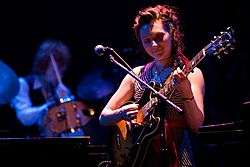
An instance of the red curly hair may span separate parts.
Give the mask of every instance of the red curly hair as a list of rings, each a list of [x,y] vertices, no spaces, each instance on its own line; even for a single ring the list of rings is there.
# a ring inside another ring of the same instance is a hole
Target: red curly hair
[[[184,49],[183,36],[184,36],[180,29],[180,25],[179,14],[176,8],[171,6],[165,5],[155,5],[157,6],[150,7],[140,10],[135,18],[135,20],[133,28],[135,32],[136,37],[140,42],[140,38],[139,31],[142,26],[146,24],[152,24],[157,20],[161,20],[163,23],[165,30],[170,33],[173,39],[173,49],[172,47],[173,52],[176,56],[177,63],[180,64],[186,65],[189,61],[184,54]]]

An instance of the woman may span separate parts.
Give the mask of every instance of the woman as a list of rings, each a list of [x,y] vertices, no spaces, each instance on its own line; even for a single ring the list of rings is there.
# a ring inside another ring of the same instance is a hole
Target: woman
[[[152,81],[159,84],[164,84],[169,75],[173,78],[176,88],[169,97],[172,102],[179,106],[183,110],[182,115],[165,103],[160,103],[157,107],[155,113],[161,116],[161,128],[164,130],[158,130],[150,141],[150,145],[145,156],[141,160],[141,166],[168,166],[172,167],[177,166],[194,166],[191,147],[189,137],[189,132],[197,132],[204,120],[204,109],[203,105],[204,89],[204,81],[201,69],[195,68],[187,77],[181,69],[188,66],[188,60],[183,53],[184,48],[182,39],[183,35],[180,30],[178,14],[175,8],[165,5],[157,5],[153,7],[149,7],[139,11],[135,19],[134,29],[136,36],[143,47],[147,54],[151,56],[154,60],[145,65],[134,68],[133,71],[143,80],[148,83]],[[132,99],[139,101],[147,89],[130,75],[126,75],[118,89],[111,98],[101,113],[99,120],[102,125],[116,125],[118,121],[125,120],[129,122],[136,117],[139,110],[142,106],[136,103],[130,104],[126,103]],[[119,163],[114,164],[119,166]]]

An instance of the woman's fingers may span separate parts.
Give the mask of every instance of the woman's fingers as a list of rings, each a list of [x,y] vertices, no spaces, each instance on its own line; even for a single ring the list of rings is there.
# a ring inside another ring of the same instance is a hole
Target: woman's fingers
[[[135,110],[139,108],[139,104],[138,104],[132,103],[134,104],[129,104],[122,107],[124,110],[129,110],[127,111]]]
[[[191,86],[190,82],[187,77],[182,70],[178,67],[174,72],[174,84],[176,84],[178,89],[182,92],[185,93],[183,92],[189,91],[191,90]]]
[[[126,105],[122,107],[121,107],[120,111],[122,119],[129,120],[131,120],[135,118],[138,112],[139,105],[137,104],[130,104]]]
[[[182,81],[180,80],[186,79],[186,77],[183,71],[178,67],[174,72],[174,76],[177,81]]]
[[[138,112],[138,110],[133,110],[135,111],[131,111],[127,112],[127,115],[130,120],[136,118],[136,116]]]

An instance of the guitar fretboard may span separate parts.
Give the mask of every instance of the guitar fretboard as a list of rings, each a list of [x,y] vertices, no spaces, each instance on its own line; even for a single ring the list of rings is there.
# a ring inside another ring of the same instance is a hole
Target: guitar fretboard
[[[195,57],[189,62],[190,67],[189,67],[185,70],[184,68],[184,72],[186,76],[201,62],[205,57],[207,52],[206,51],[206,50],[208,46],[206,46],[206,47],[201,50],[201,51],[197,53]]]

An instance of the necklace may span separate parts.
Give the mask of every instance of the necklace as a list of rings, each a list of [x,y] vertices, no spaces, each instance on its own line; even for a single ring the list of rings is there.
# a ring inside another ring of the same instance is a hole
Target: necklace
[[[152,81],[157,82],[155,83],[163,84],[167,78],[171,73],[172,72],[172,68],[170,67],[165,68],[162,66],[157,65],[156,62],[153,64],[152,73]]]

